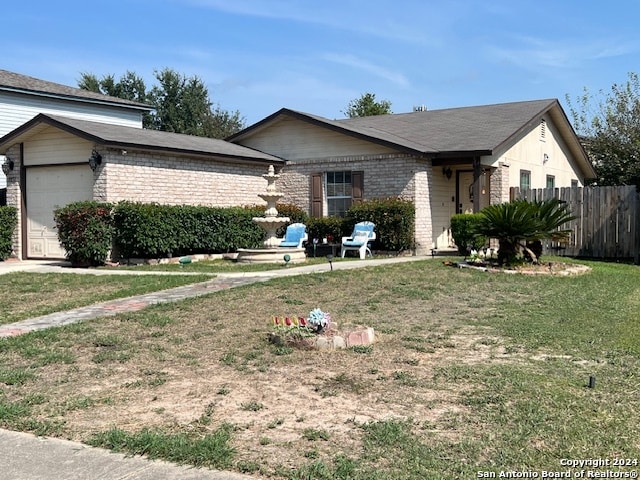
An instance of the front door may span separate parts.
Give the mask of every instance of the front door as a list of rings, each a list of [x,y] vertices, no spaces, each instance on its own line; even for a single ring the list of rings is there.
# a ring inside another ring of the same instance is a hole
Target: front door
[[[458,188],[457,195],[457,213],[473,213],[474,209],[473,187],[473,171],[457,171],[457,184]]]

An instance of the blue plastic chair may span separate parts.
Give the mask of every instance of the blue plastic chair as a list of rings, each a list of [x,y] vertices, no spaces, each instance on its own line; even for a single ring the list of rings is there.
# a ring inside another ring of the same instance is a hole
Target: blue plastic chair
[[[298,248],[302,248],[304,241],[308,240],[308,235],[306,231],[306,225],[299,223],[294,223],[287,226],[285,236],[283,240],[279,245],[281,247]]]
[[[351,237],[342,237],[341,257],[344,258],[346,250],[357,250],[359,253],[360,259],[365,259],[367,253],[372,257],[372,253],[370,249],[370,242],[376,239],[376,235],[374,231],[375,224],[371,222],[366,221],[355,224]]]

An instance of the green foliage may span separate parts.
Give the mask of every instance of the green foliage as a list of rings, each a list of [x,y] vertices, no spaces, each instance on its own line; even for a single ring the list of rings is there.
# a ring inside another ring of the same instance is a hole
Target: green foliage
[[[630,73],[625,84],[613,84],[608,94],[600,90],[595,97],[585,88],[582,95],[576,98],[576,106],[572,105],[571,99],[567,97],[576,130],[584,139],[583,144],[593,163],[598,175],[597,181],[598,185],[640,185],[640,79],[637,73]]]
[[[451,221],[451,230],[452,236],[460,254],[465,255],[471,254],[469,247],[476,250],[487,244],[487,237],[479,234],[475,233],[475,229],[482,216],[479,212],[474,214],[457,214],[452,216]]]
[[[15,228],[17,225],[17,210],[15,207],[7,206],[2,206],[0,209],[0,260],[4,260],[9,257],[12,252],[12,238]]]
[[[348,105],[346,111],[342,112],[349,118],[370,116],[387,114],[391,114],[391,102],[387,100],[375,101],[375,94],[369,93],[365,93],[357,99],[351,100]]]
[[[259,246],[265,232],[250,220],[254,217],[261,215],[260,209],[238,207],[224,208],[182,205],[178,206],[121,202],[114,208],[115,245],[119,254],[124,258],[156,258],[164,256],[176,256],[200,253],[220,253],[233,251],[239,248],[253,248]]]
[[[351,234],[354,224],[363,221],[372,221],[375,225],[376,239],[374,243],[374,248],[389,251],[402,251],[414,248],[415,209],[413,202],[395,197],[384,198],[367,200],[353,205],[345,214],[345,224],[347,235]]]
[[[308,219],[307,230],[310,243],[315,239],[331,238],[336,242],[340,241],[341,237],[348,235],[352,232],[345,233],[344,219],[341,217],[312,217]]]
[[[66,251],[66,256],[74,265],[87,266],[96,266],[104,264],[111,249],[113,233],[112,204],[90,201],[72,203],[53,212],[58,232],[59,241]]]
[[[557,241],[567,237],[571,230],[561,230],[560,227],[565,223],[575,219],[570,212],[567,205],[554,198],[545,201],[531,202],[523,200],[488,206],[481,211],[482,216],[475,226],[475,233],[499,239],[499,248],[498,259],[500,263],[511,263],[522,257],[525,250],[535,263],[538,259],[532,250],[528,249],[527,242],[534,242],[545,239],[551,239]]]
[[[170,434],[155,430],[145,429],[133,434],[117,428],[94,435],[88,442],[91,446],[98,446],[133,455],[145,455],[152,459],[162,459],[180,464],[189,464],[197,467],[224,468],[229,466],[235,453],[234,449],[230,444],[233,427],[229,424],[223,424],[216,430],[205,435],[198,435],[182,433]]]
[[[124,99],[148,104],[154,108],[154,113],[145,113],[143,119],[143,128],[172,132],[215,138],[225,138],[243,129],[245,125],[244,119],[238,111],[232,112],[224,110],[217,105],[213,106],[205,83],[197,76],[188,77],[168,68],[153,72],[158,83],[148,90],[142,78],[133,72],[128,71],[117,82],[114,75],[106,75],[99,79],[91,73],[82,73],[78,86],[83,89],[105,94]]]

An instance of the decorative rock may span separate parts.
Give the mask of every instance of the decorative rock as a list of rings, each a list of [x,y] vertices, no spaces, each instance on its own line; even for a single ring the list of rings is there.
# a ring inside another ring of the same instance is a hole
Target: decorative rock
[[[346,344],[348,347],[359,346],[364,346],[369,345],[374,342],[374,329],[370,327],[363,330],[357,330],[348,332],[346,339]]]
[[[320,336],[319,335],[316,339],[315,344],[315,348],[319,349],[320,350],[327,350],[331,349],[332,346],[326,337]]]
[[[346,344],[345,339],[341,336],[337,335],[333,337],[333,348],[336,349],[342,349],[346,348]]]

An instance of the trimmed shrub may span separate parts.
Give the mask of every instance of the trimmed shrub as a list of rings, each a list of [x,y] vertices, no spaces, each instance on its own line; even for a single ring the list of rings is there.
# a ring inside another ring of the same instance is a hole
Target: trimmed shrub
[[[17,208],[10,206],[2,206],[0,209],[0,260],[5,260],[12,254],[12,237],[17,224]]]
[[[345,214],[345,225],[346,235],[350,235],[355,224],[362,221],[372,221],[375,225],[376,239],[374,243],[374,248],[389,251],[402,251],[414,248],[415,210],[414,202],[395,197],[384,198],[367,200],[353,205]]]
[[[259,207],[235,207],[225,208],[183,205],[178,206],[127,202],[120,202],[114,207],[115,246],[121,258],[154,258],[202,253],[224,253],[243,248],[254,248],[259,246],[264,237],[265,232],[250,219],[264,214]]]
[[[310,217],[307,222],[307,229],[309,240],[312,243],[314,238],[321,242],[323,238],[327,238],[335,242],[340,242],[342,236],[347,236],[352,232],[345,233],[344,224],[344,219],[341,217]]]
[[[113,236],[112,205],[107,203],[102,203],[90,201],[72,203],[54,211],[54,215],[60,243],[66,251],[66,257],[75,266],[96,266],[104,264],[111,249]]]
[[[471,249],[479,249],[489,242],[487,237],[476,233],[477,226],[483,217],[482,213],[475,213],[471,214],[459,214],[453,215],[450,221],[452,236],[460,254],[465,256],[470,254]]]

